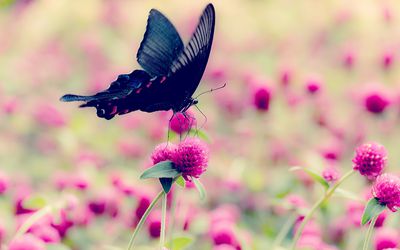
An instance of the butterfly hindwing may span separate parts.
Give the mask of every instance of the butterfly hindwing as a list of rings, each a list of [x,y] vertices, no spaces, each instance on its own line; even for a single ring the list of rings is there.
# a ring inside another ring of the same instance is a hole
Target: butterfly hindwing
[[[183,43],[178,33],[173,25],[163,14],[153,8],[149,14],[145,33],[137,54],[137,62],[152,76],[164,76],[168,74],[172,63],[183,50]]]
[[[112,83],[109,88],[105,90],[90,96],[74,95],[68,94],[64,96],[59,100],[68,102],[75,101],[86,101],[79,107],[95,107],[97,111],[97,115],[102,118],[110,119],[123,110],[125,110],[125,99],[132,99],[131,95],[136,96],[136,102],[131,102],[131,111],[140,109],[140,94],[137,90],[149,83],[150,77],[144,70],[136,70],[129,74],[119,75],[117,79]]]

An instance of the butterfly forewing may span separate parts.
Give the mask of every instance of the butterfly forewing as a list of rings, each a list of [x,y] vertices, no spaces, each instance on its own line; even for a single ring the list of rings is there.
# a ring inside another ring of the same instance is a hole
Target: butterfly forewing
[[[168,83],[175,86],[174,89],[184,96],[179,98],[184,98],[191,97],[197,88],[205,70],[208,60],[212,45],[215,25],[215,11],[213,5],[209,4],[204,10],[197,27],[188,44],[179,56],[172,64],[169,74],[169,79]]]
[[[153,8],[149,14],[145,33],[137,54],[137,62],[152,76],[166,76],[169,72],[172,63],[183,50],[183,43],[178,33],[173,25],[163,14]]]

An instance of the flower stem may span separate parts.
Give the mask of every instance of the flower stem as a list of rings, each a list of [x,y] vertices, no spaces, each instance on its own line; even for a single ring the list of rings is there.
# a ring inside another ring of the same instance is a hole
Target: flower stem
[[[334,191],[348,178],[356,171],[352,170],[351,170],[344,175],[329,189],[325,192],[324,196],[321,197],[313,206],[304,218],[301,223],[299,227],[296,231],[296,233],[291,246],[290,248],[291,250],[295,250],[297,243],[301,236],[303,230],[306,225],[312,217],[315,211],[334,194]]]
[[[160,198],[163,196],[164,192],[163,189],[155,198],[151,203],[141,218],[132,235],[128,245],[127,250],[131,250],[133,246],[135,238],[137,237],[138,233],[146,220],[148,216]]]
[[[297,217],[297,215],[295,212],[291,214],[289,218],[282,227],[274,241],[271,249],[274,250],[280,246],[285,237],[288,233],[291,228]]]
[[[369,245],[369,244],[372,234],[375,224],[379,215],[375,216],[374,216],[371,221],[367,232],[363,247],[363,250],[367,250]]]
[[[161,225],[160,242],[160,248],[161,250],[163,249],[165,244],[166,228],[166,221],[167,203],[167,195],[164,191],[162,203],[162,216]]]

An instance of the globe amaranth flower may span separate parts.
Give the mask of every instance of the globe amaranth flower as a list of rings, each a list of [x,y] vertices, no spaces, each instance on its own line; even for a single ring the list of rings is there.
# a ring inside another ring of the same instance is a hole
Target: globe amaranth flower
[[[192,113],[188,111],[187,110],[186,114],[180,113],[180,112],[175,114],[172,118],[170,123],[170,127],[172,131],[176,132],[177,134],[181,134],[186,132],[190,130],[192,128],[190,127],[196,126],[196,120]]]
[[[391,228],[383,228],[379,230],[378,229],[374,239],[374,244],[375,248],[373,248],[377,250],[398,249],[396,248],[400,246],[400,235],[395,229]]]
[[[380,114],[384,112],[387,107],[390,103],[390,101],[387,96],[384,95],[384,93],[375,92],[367,94],[364,98],[364,102],[365,108],[368,112],[375,114]]]
[[[187,180],[189,180],[189,177],[199,178],[201,174],[205,171],[208,163],[208,150],[206,146],[198,139],[193,138],[189,138],[179,144],[176,149],[172,156],[172,160],[175,165],[176,169],[181,172],[183,177]]]
[[[372,188],[372,193],[375,198],[377,198],[380,203],[386,205],[391,211],[396,212],[400,206],[400,178],[392,174],[383,174],[378,176]]]
[[[359,171],[361,175],[365,176],[369,179],[374,179],[383,172],[384,167],[386,166],[387,158],[387,152],[384,146],[376,143],[367,143],[360,146],[356,149],[355,155],[352,161],[353,163],[353,169]]]
[[[257,110],[262,111],[268,111],[269,109],[270,101],[271,97],[271,93],[269,89],[265,87],[259,87],[259,88],[255,90],[253,97],[253,103]]]
[[[177,146],[171,143],[163,143],[156,146],[151,156],[152,162],[153,160],[153,164],[156,164],[160,162],[168,160],[172,160],[172,155],[174,154],[176,147]]]

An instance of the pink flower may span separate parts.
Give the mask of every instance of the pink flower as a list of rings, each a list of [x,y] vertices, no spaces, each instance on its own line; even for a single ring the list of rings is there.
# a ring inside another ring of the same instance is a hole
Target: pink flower
[[[152,159],[154,165],[160,162],[168,160],[172,160],[173,155],[176,149],[176,145],[175,145],[171,143],[163,143],[156,146],[151,156],[151,160]]]
[[[9,180],[7,176],[1,172],[0,173],[0,195],[4,194],[7,190],[9,185]]]
[[[253,103],[256,109],[260,111],[267,111],[269,110],[271,95],[271,91],[266,87],[258,87],[255,91],[253,95]]]
[[[371,142],[373,143],[367,143],[360,146],[356,149],[355,155],[352,161],[353,163],[353,169],[359,171],[361,175],[365,176],[370,180],[374,179],[383,172],[386,165],[387,157],[387,153],[385,147],[377,143]]]
[[[340,175],[337,169],[333,167],[328,167],[324,169],[322,173],[322,177],[328,182],[333,183],[337,181],[339,179]]]
[[[398,247],[400,244],[400,235],[395,229],[389,228],[382,228],[376,232],[376,234],[374,238],[374,242],[375,250],[381,250]]]
[[[400,178],[392,174],[382,174],[376,178],[376,180],[372,188],[372,193],[375,198],[377,198],[380,203],[386,205],[391,211],[396,212],[400,206]]]
[[[364,102],[365,108],[368,112],[375,114],[380,114],[384,112],[387,107],[390,103],[390,101],[387,96],[380,92],[372,92],[367,94],[364,98]]]
[[[31,234],[26,234],[19,237],[17,238],[11,242],[8,248],[8,250],[45,250],[46,248],[44,242]]]
[[[54,228],[50,226],[44,225],[45,226],[41,226],[34,229],[32,233],[34,235],[42,240],[47,243],[57,243],[61,241],[60,236],[57,230]]]
[[[161,225],[161,212],[159,211],[154,211],[149,217],[147,222],[148,226],[148,232],[151,238],[158,238],[160,237]]]
[[[395,56],[393,52],[391,51],[387,51],[382,55],[381,59],[381,63],[383,68],[387,70],[388,69],[390,69],[393,64],[394,60],[395,60]]]
[[[320,91],[321,87],[321,81],[315,78],[310,78],[306,83],[306,89],[309,94],[313,95]]]
[[[200,140],[193,138],[189,138],[180,143],[176,149],[172,156],[172,160],[174,163],[177,170],[181,172],[183,177],[187,180],[189,180],[188,176],[189,177],[199,178],[202,173],[206,171],[206,169],[208,162],[208,150],[206,146]]]
[[[39,124],[44,125],[50,127],[61,127],[65,125],[66,123],[66,118],[57,110],[55,106],[48,104],[41,104],[36,107],[36,110],[34,116],[35,118]]]
[[[181,134],[189,131],[192,127],[196,126],[196,120],[192,113],[189,111],[188,111],[184,114],[180,112],[175,114],[174,115],[171,120],[170,125],[171,130],[177,133],[177,134]]]

